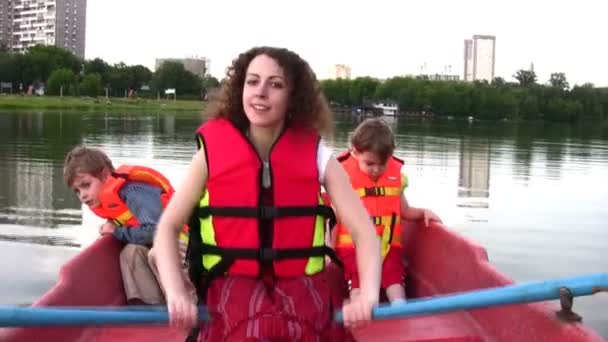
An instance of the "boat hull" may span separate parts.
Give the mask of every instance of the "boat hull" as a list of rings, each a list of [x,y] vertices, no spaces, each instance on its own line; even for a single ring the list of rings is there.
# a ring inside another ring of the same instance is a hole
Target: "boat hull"
[[[566,323],[557,319],[555,312],[559,307],[553,302],[536,303],[512,305],[384,321],[376,321],[354,332],[357,341],[377,341],[380,337],[384,342],[411,341],[523,341],[569,341],[605,341],[598,334],[580,323]],[[482,247],[451,231],[441,224],[435,222],[428,228],[406,221],[404,229],[404,259],[407,271],[406,288],[409,297],[428,297],[513,284],[512,280],[499,272],[489,263],[486,252]],[[99,240],[72,259],[62,267],[57,284],[32,305],[37,306],[116,306],[125,305],[118,257],[121,245],[110,236]],[[115,326],[0,328],[1,341],[107,341],[184,341],[185,333],[161,325],[157,326]],[[330,265],[328,269],[336,286],[344,285],[340,269]]]

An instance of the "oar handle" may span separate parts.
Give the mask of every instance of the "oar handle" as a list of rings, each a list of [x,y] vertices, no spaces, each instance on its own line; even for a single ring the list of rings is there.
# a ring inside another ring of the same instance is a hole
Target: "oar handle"
[[[165,324],[169,322],[169,315],[166,306],[136,306],[114,307],[18,307],[5,306],[0,308],[0,327],[19,326],[67,326],[90,325],[124,325],[147,324]],[[209,320],[208,312],[206,307],[200,305],[198,316],[200,320]]]

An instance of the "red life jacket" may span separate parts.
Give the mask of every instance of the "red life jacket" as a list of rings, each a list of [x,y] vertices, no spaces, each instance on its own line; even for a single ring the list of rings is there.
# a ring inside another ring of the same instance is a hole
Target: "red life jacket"
[[[105,181],[98,195],[100,203],[98,207],[91,209],[96,215],[103,218],[112,220],[119,226],[130,227],[139,226],[140,224],[136,217],[132,214],[124,201],[120,198],[119,193],[120,189],[129,181],[140,182],[152,185],[161,188],[161,203],[164,208],[175,191],[167,178],[157,171],[151,168],[143,166],[122,165],[113,172]]]
[[[381,239],[382,256],[385,257],[392,246],[401,248],[401,213],[400,209],[401,205],[402,181],[401,169],[404,163],[400,159],[393,157],[389,158],[385,171],[375,182],[359,168],[357,160],[348,151],[337,157],[348,174],[354,190],[359,195],[371,218],[376,228],[376,233]],[[354,248],[352,237],[346,228],[338,223],[337,230],[336,249]]]
[[[317,166],[317,152],[320,136],[313,130],[298,128],[286,128],[271,148],[268,165],[271,182],[271,189],[263,191],[263,163],[252,144],[229,120],[217,118],[204,123],[198,130],[199,147],[203,147],[207,156],[208,179],[205,192],[199,204],[198,215],[198,226],[200,233],[190,234],[191,252],[191,267],[200,267],[201,263],[210,278],[226,272],[231,275],[259,276],[261,272],[261,264],[271,266],[275,276],[280,277],[311,275],[322,271],[324,267],[324,255],[334,256],[332,250],[325,245],[325,217],[333,217],[333,211],[321,201],[319,176]],[[199,271],[191,269],[191,275],[195,281]],[[262,198],[264,192],[270,193],[272,198]],[[269,202],[273,205],[262,205]]]

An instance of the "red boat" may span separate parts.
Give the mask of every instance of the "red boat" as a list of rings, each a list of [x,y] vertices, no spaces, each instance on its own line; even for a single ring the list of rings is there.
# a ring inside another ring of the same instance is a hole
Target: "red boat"
[[[580,323],[570,323],[559,320],[555,314],[559,306],[553,302],[528,303],[391,320],[376,321],[356,332],[355,336],[358,341],[446,341],[551,341],[555,342],[590,341],[605,341],[598,334]],[[467,240],[437,222],[426,228],[408,223],[404,230],[405,260],[407,264],[407,287],[408,297],[425,297],[514,284],[511,280],[496,270],[488,261],[486,251],[481,247]],[[125,304],[118,258],[121,245],[112,238],[103,238],[82,252],[62,267],[58,283],[33,305],[41,306],[116,306]],[[175,341],[184,341],[184,333],[162,326],[92,326],[13,328],[0,329],[0,341]],[[342,278],[338,269],[330,267],[335,274],[336,286],[341,286]]]

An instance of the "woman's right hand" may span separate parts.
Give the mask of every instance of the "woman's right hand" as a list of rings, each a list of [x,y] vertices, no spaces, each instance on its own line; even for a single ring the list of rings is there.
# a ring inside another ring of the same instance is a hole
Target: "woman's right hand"
[[[370,296],[361,292],[349,300],[345,301],[343,308],[343,321],[346,328],[354,329],[365,325],[371,321],[373,308],[378,305],[378,295]]]
[[[167,292],[167,306],[169,314],[170,325],[177,328],[184,329],[188,331],[198,324],[198,308],[193,302],[185,289],[180,290],[182,291]]]

